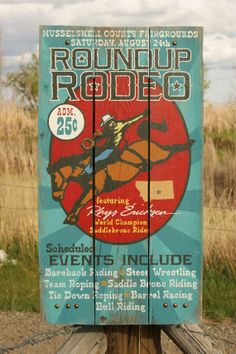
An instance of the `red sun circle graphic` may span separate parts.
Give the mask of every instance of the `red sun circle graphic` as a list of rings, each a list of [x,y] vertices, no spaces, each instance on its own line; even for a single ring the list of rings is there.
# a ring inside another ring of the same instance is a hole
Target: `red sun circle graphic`
[[[111,92],[107,89],[106,98],[99,100],[103,95],[101,82],[96,78],[95,98],[87,101],[81,98],[80,88],[76,90],[77,101],[67,101],[66,105],[76,106],[82,114],[84,119],[84,126],[82,132],[75,138],[71,140],[64,140],[52,135],[50,150],[50,166],[57,166],[63,178],[60,183],[63,190],[60,202],[67,215],[66,220],[80,228],[84,233],[101,241],[118,244],[126,244],[140,241],[157,232],[163,227],[174,214],[185,192],[189,174],[191,149],[188,144],[189,138],[184,120],[176,104],[161,97],[162,88],[158,85],[151,85],[151,100],[139,100],[138,84],[136,88],[136,97],[131,101],[124,98],[115,101],[110,99]],[[91,143],[95,131],[100,131],[103,135],[97,142],[94,149],[83,149],[83,143]],[[127,95],[127,82],[125,78],[119,80],[119,94]],[[116,123],[116,131],[109,135],[105,129],[110,120]],[[115,147],[116,153],[112,152],[106,157],[111,146],[111,139],[120,141]],[[92,173],[93,161],[98,156],[95,165],[95,174]],[[131,122],[118,132],[119,128],[126,122]],[[150,173],[147,160],[150,156]],[[147,109],[149,111],[150,123],[148,123]],[[92,90],[94,86],[90,85],[88,90]],[[150,144],[147,143],[150,135]],[[61,178],[58,173],[58,180]]]

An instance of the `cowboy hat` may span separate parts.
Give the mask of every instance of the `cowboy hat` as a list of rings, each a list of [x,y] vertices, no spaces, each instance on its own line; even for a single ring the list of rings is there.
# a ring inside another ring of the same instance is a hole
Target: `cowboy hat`
[[[103,127],[106,123],[112,119],[116,118],[115,117],[110,115],[111,114],[105,114],[102,118],[102,122],[100,126],[101,127]]]

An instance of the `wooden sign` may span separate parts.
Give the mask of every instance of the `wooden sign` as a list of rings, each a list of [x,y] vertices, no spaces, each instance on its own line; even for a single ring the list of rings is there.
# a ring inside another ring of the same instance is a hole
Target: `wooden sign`
[[[45,318],[49,323],[106,324],[174,324],[198,321],[200,315],[201,289],[202,235],[201,166],[202,152],[202,29],[197,27],[105,28],[42,26],[40,33],[39,175],[39,242],[42,304]]]

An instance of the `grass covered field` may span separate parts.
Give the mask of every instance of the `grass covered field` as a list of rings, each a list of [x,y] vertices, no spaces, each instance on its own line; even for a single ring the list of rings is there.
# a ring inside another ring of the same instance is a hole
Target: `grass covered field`
[[[7,262],[0,265],[0,279],[1,283],[0,310],[39,311],[39,285],[37,242],[37,179],[36,172],[37,150],[37,136],[36,132],[37,120],[32,118],[13,102],[1,102],[0,115],[1,130],[0,138],[0,248],[8,254]],[[219,320],[228,318],[236,321],[236,307],[235,303],[236,293],[235,283],[236,267],[236,243],[235,239],[236,221],[236,191],[235,187],[236,175],[236,103],[229,103],[222,106],[206,104],[204,127],[205,134],[204,157],[205,161],[204,174],[204,273],[203,296],[203,308],[204,316]]]

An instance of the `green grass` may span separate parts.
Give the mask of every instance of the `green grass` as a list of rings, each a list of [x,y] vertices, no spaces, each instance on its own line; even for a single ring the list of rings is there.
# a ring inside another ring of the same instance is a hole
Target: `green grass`
[[[227,318],[236,321],[236,286],[235,277],[230,269],[228,265],[221,265],[221,267],[217,266],[218,267],[204,267],[203,282],[203,313],[204,317],[209,318],[220,321]]]
[[[8,262],[4,264],[0,267],[0,282],[1,286],[0,297],[0,309],[4,311],[27,311],[38,312],[40,308],[39,291],[38,261],[37,253],[33,251],[29,252],[29,248],[26,247],[26,251],[22,253],[18,251],[15,244],[8,252]],[[15,265],[12,263],[12,259],[16,259],[18,261]]]
[[[236,146],[235,144],[236,140],[236,130],[234,129],[226,129],[222,131],[213,130],[210,132],[206,131],[205,133],[205,137],[210,137],[213,141],[216,148],[220,156],[226,151],[234,151]]]

